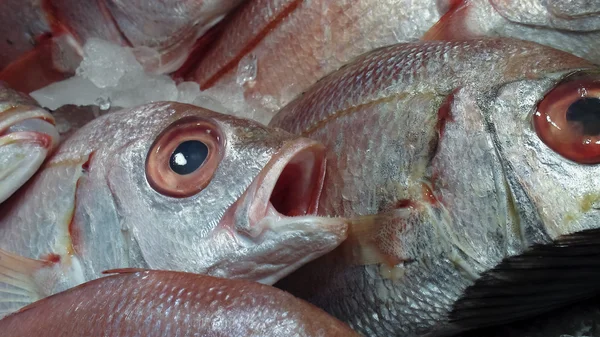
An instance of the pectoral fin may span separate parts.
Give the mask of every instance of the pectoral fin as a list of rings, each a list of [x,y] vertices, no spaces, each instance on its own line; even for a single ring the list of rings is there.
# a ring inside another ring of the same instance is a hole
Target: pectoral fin
[[[52,266],[52,262],[31,259],[16,255],[0,249],[0,318],[17,310],[46,296],[40,286],[38,280],[39,280],[38,273],[44,269]]]
[[[600,294],[600,230],[594,229],[563,236],[546,245],[534,245],[520,255],[508,257],[494,268],[482,274],[475,284],[467,289],[462,297],[455,303],[450,319],[455,323],[469,327],[483,327],[510,322],[534,316]]]
[[[419,240],[429,238],[431,226],[422,209],[417,206],[408,206],[380,214],[357,217],[349,221],[348,239],[341,245],[339,252],[343,255],[343,259],[347,264],[362,265],[371,265],[378,264],[386,268],[392,268],[405,262],[410,262],[419,254],[414,243]]]

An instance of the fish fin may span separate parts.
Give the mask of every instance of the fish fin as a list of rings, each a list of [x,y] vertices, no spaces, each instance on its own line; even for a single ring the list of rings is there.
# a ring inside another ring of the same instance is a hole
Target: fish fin
[[[534,245],[522,254],[505,259],[493,269],[482,274],[475,284],[469,287],[455,304],[449,319],[459,325],[469,327],[483,327],[511,322],[534,316],[600,294],[600,229],[593,229],[560,237],[547,245]]]
[[[403,240],[396,240],[395,238],[405,225],[414,215],[415,209],[411,207],[404,207],[395,210],[374,215],[370,215],[360,216],[349,220],[348,233],[348,238],[341,244],[340,249],[344,261],[349,264],[360,265],[369,265],[380,264],[386,267],[391,268],[403,262],[410,260],[404,253],[402,248],[397,244]]]
[[[18,310],[23,307],[44,297],[45,296],[37,281],[36,275],[39,271],[52,265],[52,262],[32,259],[23,257],[0,249],[0,317]]]
[[[466,17],[471,6],[471,2],[467,0],[457,0],[455,1],[451,1],[448,11],[441,17],[439,21],[430,28],[421,38],[421,40],[451,40],[468,38],[474,36],[466,26],[467,22]]]
[[[103,271],[102,274],[125,274],[141,272],[147,271],[149,269],[139,268],[119,268],[117,269],[112,269]]]

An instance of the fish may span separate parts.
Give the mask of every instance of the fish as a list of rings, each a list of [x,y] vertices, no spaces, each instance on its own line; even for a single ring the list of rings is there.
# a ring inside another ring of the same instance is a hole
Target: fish
[[[600,182],[596,178],[600,173],[600,121],[595,113],[600,106],[600,71],[593,63],[557,49],[522,40],[506,38],[479,38],[459,41],[423,41],[391,45],[366,53],[318,82],[279,111],[268,125],[319,141],[327,148],[327,169],[317,214],[350,218],[378,217],[372,224],[356,231],[350,221],[347,239],[335,250],[309,263],[275,285],[326,310],[365,336],[447,336],[478,328],[493,326],[530,317],[599,294],[597,263],[600,252]]]
[[[495,0],[405,0],[381,1],[361,0],[355,1],[249,0],[234,11],[221,26],[218,38],[208,45],[193,71],[183,77],[199,82],[201,89],[223,101],[227,108],[241,116],[248,117],[267,123],[283,107],[324,76],[338,69],[362,54],[374,49],[392,44],[412,42],[419,40],[461,40],[477,37],[508,37],[532,41],[566,51],[600,65],[600,7],[593,2],[583,0],[566,2],[562,1],[530,0],[507,1]]]
[[[579,0],[572,1],[548,0],[444,0],[440,6],[448,9],[441,19],[422,37],[426,40],[444,40],[463,39],[486,36],[493,37],[507,37],[521,39],[539,43],[568,52],[586,59],[596,64],[600,64],[600,49],[598,43],[600,39],[600,3],[595,1]]]
[[[129,1],[114,0],[102,1],[89,1],[66,0],[57,1],[35,0],[6,0],[0,4],[0,54],[0,79],[9,82],[14,89],[28,93],[57,81],[65,79],[73,75],[83,55],[83,47],[89,38],[97,38],[132,48],[140,61],[150,72],[168,73],[178,69],[191,54],[198,53],[210,40],[209,31],[243,0]]]
[[[345,239],[347,232],[346,219],[315,216],[325,170],[324,147],[317,142],[247,120],[176,102],[156,102],[137,107],[119,110],[99,116],[63,140],[53,154],[27,183],[0,206],[0,315],[5,315],[35,301],[101,276],[104,270],[119,268],[139,268],[183,271],[229,278],[237,278],[272,284],[301,265],[335,248]]]
[[[442,17],[435,0],[345,0],[341,1],[321,0],[306,1],[300,0],[251,0],[242,4],[223,23],[218,36],[206,49],[203,55],[186,78],[198,82],[202,90],[215,96],[233,113],[267,123],[278,110],[322,77],[337,69],[361,54],[376,48],[395,43],[417,40]]]
[[[7,199],[33,176],[43,163],[46,158],[50,156],[58,143],[60,137],[55,125],[54,117],[47,111],[43,109],[29,96],[13,90],[5,83],[0,82],[0,204]]]
[[[181,336],[249,336],[273,337],[284,336],[319,336],[359,337],[348,326],[328,315],[320,309],[276,288],[244,280],[231,280],[195,274],[167,271],[126,269],[110,271],[115,274],[97,279],[34,303],[14,314],[0,320],[0,329],[4,337],[31,336]]]

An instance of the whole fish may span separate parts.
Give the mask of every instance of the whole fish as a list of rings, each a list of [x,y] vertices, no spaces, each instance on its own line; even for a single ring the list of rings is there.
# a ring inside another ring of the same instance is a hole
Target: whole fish
[[[0,314],[10,312],[36,300],[100,276],[103,270],[129,267],[187,271],[231,278],[242,278],[271,284],[306,262],[335,248],[346,236],[346,220],[314,217],[324,177],[324,147],[314,141],[260,125],[256,122],[234,118],[191,105],[169,102],[160,102],[106,114],[95,119],[63,141],[31,181],[0,206]]]
[[[424,42],[394,45],[370,52],[318,82],[276,115],[270,125],[323,142],[328,149],[326,175],[318,214],[349,217],[388,214],[386,221],[374,221],[371,230],[352,231],[339,249],[303,267],[279,283],[280,287],[321,307],[367,336],[430,336],[447,335],[469,329],[508,322],[541,313],[599,292],[600,218],[599,208],[600,140],[600,71],[590,63],[570,54],[531,42],[501,38],[446,42]]]
[[[32,177],[56,146],[60,136],[56,130],[54,117],[45,110],[39,107],[33,99],[8,87],[5,83],[0,82],[0,204],[9,197],[21,186]]]
[[[357,336],[348,326],[328,315],[320,309],[276,288],[243,280],[232,280],[179,272],[155,271],[117,270],[119,274],[101,278],[39,301],[0,321],[0,330],[4,337],[39,336],[117,336],[121,337],[138,336],[215,336],[228,337],[248,336],[282,337],[297,336],[313,337],[331,336],[348,337]]]
[[[448,10],[436,25],[424,35],[424,39],[435,40],[465,39],[480,36],[498,36],[516,38],[536,42],[566,51],[589,60],[600,65],[600,49],[598,45],[600,38],[600,2],[587,0],[577,0],[571,1],[555,0],[444,0],[440,1]]]
[[[72,75],[82,55],[82,47],[89,38],[99,38],[125,46],[134,48],[139,59],[149,70],[162,73],[170,72],[178,69],[195,49],[200,47],[198,43],[205,44],[209,39],[197,41],[212,27],[243,0],[203,0],[133,1],[111,0],[104,1],[84,0],[7,0],[0,3],[0,78],[7,81],[17,90],[29,92]]]

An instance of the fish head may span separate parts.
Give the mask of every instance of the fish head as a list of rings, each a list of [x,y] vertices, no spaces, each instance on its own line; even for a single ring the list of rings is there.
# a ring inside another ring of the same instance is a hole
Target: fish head
[[[527,79],[504,84],[494,89],[494,94],[481,98],[480,105],[487,116],[496,151],[499,155],[505,177],[509,182],[517,208],[528,209],[544,224],[545,234],[552,239],[568,234],[597,229],[600,224],[600,145],[600,72],[594,68],[548,73],[536,79]]]
[[[190,271],[231,278],[243,278],[268,283],[273,283],[303,264],[333,249],[346,237],[346,225],[342,219],[315,217],[324,177],[325,163],[324,147],[317,142],[247,120],[224,115],[191,105],[175,103],[152,105],[152,117],[140,112],[136,117],[152,119],[140,136],[112,147],[110,152],[94,153],[92,160],[105,168],[111,193],[116,202],[123,227],[131,231],[145,263],[152,268]],[[101,158],[112,158],[103,166]]]
[[[0,203],[4,201],[9,197],[36,173],[44,161],[52,152],[59,140],[59,135],[55,127],[55,123],[51,114],[37,105],[34,100],[27,96],[11,89],[4,84],[0,82]]]

